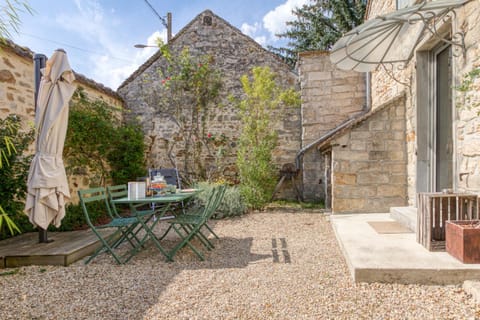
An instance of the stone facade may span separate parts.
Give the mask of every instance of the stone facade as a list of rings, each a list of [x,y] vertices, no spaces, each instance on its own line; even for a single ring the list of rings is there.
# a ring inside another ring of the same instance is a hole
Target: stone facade
[[[465,51],[455,48],[451,63],[452,67],[452,82],[451,89],[453,116],[453,187],[455,191],[480,193],[480,129],[480,120],[478,116],[480,109],[478,102],[480,98],[480,83],[477,77],[468,93],[454,89],[459,86],[468,72],[480,67],[480,1],[471,1],[455,10],[456,14],[451,20],[445,21],[439,29],[441,33],[446,34],[464,33]],[[407,165],[408,205],[416,206],[416,195],[418,191],[434,191],[427,181],[417,181],[425,178],[417,176],[419,171],[418,155],[424,147],[419,141],[419,132],[428,124],[418,119],[419,113],[433,108],[426,94],[428,87],[428,82],[433,77],[424,75],[428,70],[429,66],[428,57],[422,61],[421,57],[430,54],[436,46],[442,44],[436,38],[427,36],[419,45],[413,58],[403,70],[394,70],[395,77],[404,84],[395,81],[380,68],[372,74],[371,88],[372,100],[372,109],[384,104],[401,92],[405,92],[406,117],[405,122],[405,134],[407,145]],[[370,0],[367,15],[367,19],[395,10],[395,1]],[[419,182],[427,186],[431,190],[417,190]]]
[[[236,105],[231,101],[230,97],[241,99],[243,92],[239,77],[249,73],[254,66],[267,66],[277,74],[278,84],[282,87],[296,87],[298,78],[287,65],[247,36],[211,11],[207,10],[201,13],[179,32],[168,44],[170,51],[176,54],[187,46],[192,57],[210,55],[213,67],[221,72],[223,85],[217,106],[213,106],[204,124],[210,134],[217,137],[223,134],[233,147],[224,161],[226,163],[221,174],[235,176],[235,144],[240,132],[240,122]],[[138,119],[143,126],[149,148],[147,164],[151,167],[170,167],[176,165],[182,172],[183,166],[182,155],[185,151],[175,136],[180,130],[174,109],[169,108],[160,110],[153,97],[160,92],[161,80],[160,70],[165,68],[166,62],[159,52],[153,56],[119,87],[118,92],[124,98],[128,111],[124,117]],[[274,153],[274,160],[280,169],[284,163],[293,163],[297,151],[300,147],[301,124],[300,119],[300,108],[290,108],[283,112],[276,127],[279,137],[279,146]],[[216,148],[203,148],[204,158],[214,162]],[[186,106],[182,114],[185,115],[192,106]],[[205,143],[204,137],[199,137],[200,143]]]
[[[322,51],[302,52],[299,57],[298,67],[301,87],[302,105],[302,151],[300,155],[302,156],[303,195],[306,200],[325,200],[325,164],[321,155],[314,146],[316,141],[346,121],[365,111],[367,107],[366,98],[366,81],[365,74],[349,71],[343,71],[336,68],[331,64],[328,52]]]
[[[28,130],[34,126],[35,111],[34,98],[35,85],[34,82],[34,75],[33,54],[28,48],[24,48],[9,42],[0,48],[0,117],[4,118],[10,114],[16,114],[21,117],[25,130]],[[79,74],[75,74],[76,78],[75,83],[79,86],[83,87],[88,96],[92,99],[101,99],[113,106],[122,107],[123,103],[122,99],[114,91]],[[88,187],[88,180],[83,177],[69,176],[68,179],[73,202],[77,202],[77,189]],[[32,154],[34,151],[34,144],[28,149]]]
[[[391,206],[406,206],[406,147],[404,134],[405,130],[405,111],[404,96],[400,96],[353,122],[351,127],[339,133],[323,146],[327,145],[330,149],[332,162],[331,173],[332,194],[331,205],[333,213],[388,212]]]

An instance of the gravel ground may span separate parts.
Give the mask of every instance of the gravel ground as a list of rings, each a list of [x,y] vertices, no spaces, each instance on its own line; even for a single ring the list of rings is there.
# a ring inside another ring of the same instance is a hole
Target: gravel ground
[[[187,248],[179,252],[174,263],[167,263],[153,246],[149,246],[125,265],[117,266],[111,257],[103,254],[86,266],[80,261],[67,267],[35,266],[19,268],[16,274],[0,276],[0,319],[376,319],[475,319],[480,316],[480,306],[458,286],[439,286],[384,284],[355,284],[352,280],[328,219],[323,214],[299,213],[269,213],[253,213],[239,218],[212,222],[220,240],[213,240],[216,248],[206,254],[206,261],[202,262]],[[167,247],[173,245],[173,237],[164,242]]]

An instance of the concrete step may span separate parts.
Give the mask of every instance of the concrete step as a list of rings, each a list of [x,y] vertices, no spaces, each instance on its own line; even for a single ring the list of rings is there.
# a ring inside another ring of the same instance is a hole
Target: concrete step
[[[390,217],[403,225],[407,227],[414,232],[416,232],[417,216],[417,208],[411,207],[391,207],[390,210]]]
[[[369,221],[395,221],[390,217],[390,213],[371,213],[367,214],[333,215],[329,216],[338,241],[343,252],[348,266],[355,282],[371,282],[441,285],[449,284],[458,285],[467,280],[480,280],[480,264],[464,264],[446,252],[431,252],[416,241],[416,236],[414,232],[410,233],[385,234],[379,233],[370,226]],[[477,288],[473,283],[466,292],[472,292]]]

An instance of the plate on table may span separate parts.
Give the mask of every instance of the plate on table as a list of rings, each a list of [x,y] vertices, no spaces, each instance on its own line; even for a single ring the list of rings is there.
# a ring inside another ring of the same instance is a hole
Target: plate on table
[[[181,189],[180,192],[183,193],[189,193],[198,191],[198,189],[193,189],[194,188],[190,189]]]

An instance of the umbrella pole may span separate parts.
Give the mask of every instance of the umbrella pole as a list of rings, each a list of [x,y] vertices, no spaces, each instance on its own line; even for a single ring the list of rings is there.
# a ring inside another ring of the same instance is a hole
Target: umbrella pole
[[[40,69],[44,68],[46,66],[46,62],[47,58],[44,54],[35,54],[33,58],[34,62],[35,90],[35,96],[34,94],[35,100],[34,102],[35,106],[35,111],[36,113],[37,105],[37,99],[39,88],[41,77]],[[53,240],[48,240],[47,230],[43,229],[39,227],[39,243],[47,243],[52,241]]]

